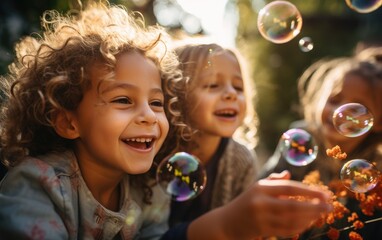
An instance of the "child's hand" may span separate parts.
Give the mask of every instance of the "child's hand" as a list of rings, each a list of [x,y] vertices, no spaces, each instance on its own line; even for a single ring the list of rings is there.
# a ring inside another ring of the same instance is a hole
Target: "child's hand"
[[[315,188],[310,188],[306,185],[297,181],[283,180],[273,180],[265,179],[258,182],[250,189],[242,194],[224,208],[225,214],[223,218],[226,225],[224,228],[231,239],[245,239],[255,237],[282,236],[280,237],[292,236],[300,233],[309,228],[314,221],[320,218],[322,213],[326,213],[331,210],[331,205],[328,204],[329,196]],[[301,201],[297,200],[296,197],[302,197],[307,200]]]
[[[284,172],[278,173],[272,173],[265,179],[274,180],[279,180],[283,179],[286,180],[290,180],[291,176],[290,172],[286,170],[282,171]]]

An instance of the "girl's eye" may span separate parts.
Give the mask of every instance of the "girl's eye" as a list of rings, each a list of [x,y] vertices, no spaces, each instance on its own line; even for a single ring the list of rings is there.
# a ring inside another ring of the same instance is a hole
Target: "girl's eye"
[[[210,88],[211,89],[216,88],[220,85],[214,83],[213,84],[209,84],[205,85],[205,88]]]
[[[122,97],[112,100],[112,103],[125,104],[130,104],[132,103],[130,99],[126,97]]]
[[[235,90],[240,91],[238,92],[243,92],[244,90],[245,89],[241,86],[234,86]]]
[[[163,102],[159,100],[154,100],[156,101],[153,101],[149,104],[156,107],[163,107],[164,106]]]

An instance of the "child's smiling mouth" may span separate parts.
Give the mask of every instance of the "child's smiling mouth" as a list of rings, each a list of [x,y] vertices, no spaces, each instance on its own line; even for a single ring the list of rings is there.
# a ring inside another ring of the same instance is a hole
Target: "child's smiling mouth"
[[[229,118],[233,118],[237,116],[238,114],[238,112],[236,110],[232,109],[224,109],[222,110],[218,110],[214,112],[214,116],[215,115],[219,117]]]
[[[153,143],[155,140],[154,138],[140,137],[142,138],[137,137],[139,138],[133,138],[123,139],[123,143],[124,142],[130,146],[137,149],[148,149],[152,147]]]

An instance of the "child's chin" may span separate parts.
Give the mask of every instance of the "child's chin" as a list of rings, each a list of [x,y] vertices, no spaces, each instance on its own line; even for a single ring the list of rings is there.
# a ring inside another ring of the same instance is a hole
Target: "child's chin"
[[[126,172],[133,175],[141,174],[145,173],[149,171],[151,167],[151,164],[146,164],[148,165],[143,165],[138,167],[138,166],[133,169],[131,169],[128,171]]]
[[[220,135],[220,136],[224,138],[229,138],[233,136],[234,132],[226,132]]]

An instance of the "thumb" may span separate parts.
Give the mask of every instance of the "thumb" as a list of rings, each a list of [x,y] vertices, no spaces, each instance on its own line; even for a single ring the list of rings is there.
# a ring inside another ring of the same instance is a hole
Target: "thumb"
[[[278,173],[272,173],[265,179],[272,180],[290,180],[291,176],[290,172],[286,170],[282,171],[284,172]]]

